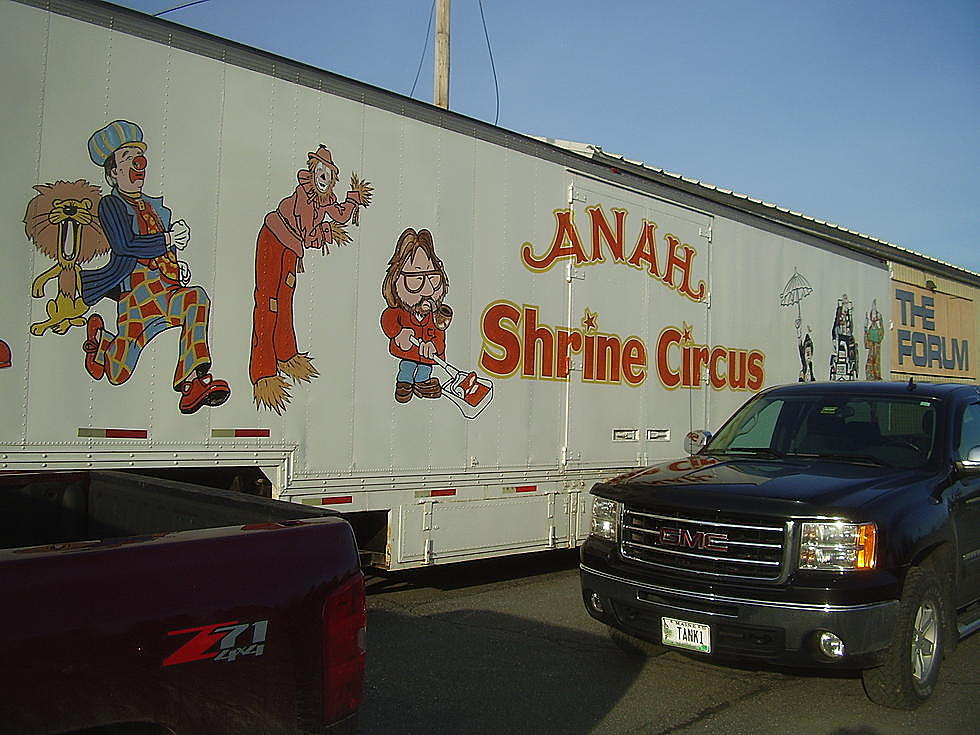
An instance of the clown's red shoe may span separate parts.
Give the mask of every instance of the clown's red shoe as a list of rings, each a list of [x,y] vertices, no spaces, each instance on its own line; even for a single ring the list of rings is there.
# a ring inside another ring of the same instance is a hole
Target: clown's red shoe
[[[85,353],[85,367],[89,374],[96,380],[101,380],[105,372],[104,364],[96,361],[95,356],[99,349],[101,338],[101,333],[104,327],[104,323],[102,317],[98,314],[93,314],[87,319],[86,332],[86,338],[82,346]]]
[[[197,376],[191,380],[185,381],[181,384],[181,397],[179,403],[179,408],[182,414],[192,414],[205,405],[216,406],[223,404],[230,396],[230,387],[226,381],[214,378],[209,374]]]

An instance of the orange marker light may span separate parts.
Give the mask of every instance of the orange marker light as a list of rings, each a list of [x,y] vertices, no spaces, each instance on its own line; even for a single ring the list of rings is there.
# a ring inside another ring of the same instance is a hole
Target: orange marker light
[[[858,528],[856,548],[856,558],[855,569],[874,569],[876,561],[876,527],[874,523],[861,524]]]

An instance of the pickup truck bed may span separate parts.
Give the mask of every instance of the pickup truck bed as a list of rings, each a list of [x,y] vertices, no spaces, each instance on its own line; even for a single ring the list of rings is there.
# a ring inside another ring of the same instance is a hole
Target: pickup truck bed
[[[352,731],[363,675],[363,583],[351,528],[343,519],[318,509],[165,480],[112,472],[0,478],[0,662],[0,733],[61,733],[108,725],[146,723],[139,732],[207,733],[226,732],[294,733]]]

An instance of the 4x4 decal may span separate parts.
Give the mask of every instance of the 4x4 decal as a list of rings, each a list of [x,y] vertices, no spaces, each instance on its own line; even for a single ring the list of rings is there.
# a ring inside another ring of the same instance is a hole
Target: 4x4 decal
[[[231,662],[242,656],[261,656],[264,652],[264,644],[268,630],[268,619],[250,623],[232,621],[172,631],[167,634],[173,636],[194,634],[193,636],[163,661],[162,666],[169,666],[204,660]],[[252,634],[242,637],[249,629]]]

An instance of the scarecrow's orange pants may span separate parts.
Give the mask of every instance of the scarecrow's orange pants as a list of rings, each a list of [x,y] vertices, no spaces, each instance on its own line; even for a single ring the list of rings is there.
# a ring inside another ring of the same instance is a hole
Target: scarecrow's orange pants
[[[267,227],[263,226],[259,232],[256,249],[255,283],[251,349],[249,369],[250,377],[253,386],[260,378],[276,376],[278,372],[277,362],[284,362],[294,357],[298,352],[293,322],[293,299],[296,281],[297,255],[290,249],[282,245]]]

